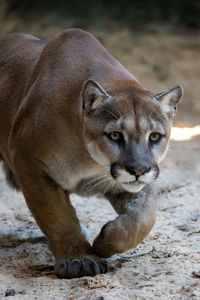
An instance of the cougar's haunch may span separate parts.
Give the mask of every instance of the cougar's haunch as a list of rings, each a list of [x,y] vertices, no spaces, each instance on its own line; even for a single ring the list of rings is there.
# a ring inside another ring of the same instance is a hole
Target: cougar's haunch
[[[170,134],[171,122],[182,96],[182,88],[177,86],[163,93],[154,94],[145,89],[140,82],[115,59],[106,50],[91,34],[79,29],[73,29],[65,31],[50,42],[43,41],[30,35],[20,34],[1,35],[0,43],[0,153],[9,183],[23,192],[26,202],[36,221],[48,239],[49,246],[55,257],[55,272],[58,277],[70,278],[88,275],[92,276],[106,271],[106,264],[103,258],[125,251],[141,242],[151,229],[155,221],[156,201],[152,183],[159,175],[159,162],[164,158],[167,148]],[[91,246],[82,233],[81,228],[74,209],[68,196],[72,193],[88,196],[100,193],[108,199],[119,215],[116,219],[105,224]]]

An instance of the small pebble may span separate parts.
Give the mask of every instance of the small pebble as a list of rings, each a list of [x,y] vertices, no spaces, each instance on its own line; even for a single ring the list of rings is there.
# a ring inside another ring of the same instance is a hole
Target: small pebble
[[[177,226],[178,229],[182,231],[190,231],[191,229],[191,227],[187,224],[184,224]]]
[[[193,277],[198,278],[200,278],[200,270],[199,272],[193,271],[192,273]]]
[[[14,289],[7,289],[5,293],[5,296],[14,296],[15,294],[16,293]]]
[[[200,217],[200,215],[195,213],[192,213],[191,218],[192,221],[198,221],[198,220]]]

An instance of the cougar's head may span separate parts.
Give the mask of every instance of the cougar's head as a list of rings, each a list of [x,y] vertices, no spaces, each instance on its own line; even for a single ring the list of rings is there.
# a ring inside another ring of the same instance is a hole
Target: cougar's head
[[[182,97],[182,88],[177,86],[168,91],[154,95],[145,90],[131,87],[131,85],[124,87],[119,87],[114,90],[105,92],[99,84],[89,79],[84,85],[81,94],[83,102],[83,109],[85,117],[85,141],[87,149],[92,159],[109,171],[112,177],[123,190],[135,193],[140,191],[145,185],[150,183],[158,177],[159,173],[159,169],[158,165],[164,157],[167,152],[171,126],[171,118],[175,115],[177,107]]]

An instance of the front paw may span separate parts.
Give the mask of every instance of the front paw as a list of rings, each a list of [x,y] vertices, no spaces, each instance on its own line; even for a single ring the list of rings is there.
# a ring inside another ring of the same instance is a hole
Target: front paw
[[[110,257],[115,254],[124,252],[131,248],[131,236],[129,236],[129,232],[124,228],[120,218],[119,217],[113,221],[111,221],[106,224],[102,227],[101,231],[94,241],[93,244],[93,249],[95,253],[101,257],[106,258]]]
[[[116,240],[116,235],[115,231],[113,227],[113,222],[111,221],[109,222],[103,226],[99,234],[95,239],[92,246],[95,253],[101,257],[107,258],[112,256],[114,254],[119,252],[118,250],[119,239],[117,238]]]
[[[98,274],[105,273],[107,270],[107,265],[104,261],[99,258],[90,256],[82,256],[78,258],[73,258],[63,259],[57,262],[55,268],[55,273],[57,277],[70,279],[71,278],[77,278],[85,276],[94,276]]]

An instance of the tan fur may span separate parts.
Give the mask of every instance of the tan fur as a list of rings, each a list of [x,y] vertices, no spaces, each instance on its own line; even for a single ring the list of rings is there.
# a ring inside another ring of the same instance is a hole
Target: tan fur
[[[99,257],[108,257],[115,253],[125,251],[141,242],[151,229],[154,223],[156,202],[149,185],[158,175],[158,162],[166,151],[170,132],[171,118],[181,98],[181,88],[177,87],[167,92],[155,96],[149,92],[116,60],[104,48],[93,36],[79,29],[72,29],[64,32],[49,43],[28,35],[20,34],[2,35],[0,40],[0,152],[8,179],[13,186],[22,190],[28,206],[41,229],[47,236],[50,248],[55,256],[56,264],[55,271],[58,276],[70,278],[97,274],[106,271],[106,265]],[[69,200],[69,193],[76,193],[84,196],[100,193],[108,199],[119,214],[117,219],[105,225],[99,235],[91,246],[83,235],[74,209]],[[154,120],[154,131],[163,130],[164,136],[159,145],[149,150],[149,136],[152,131],[151,120]],[[109,133],[119,131],[124,140],[120,143],[110,140]]]

